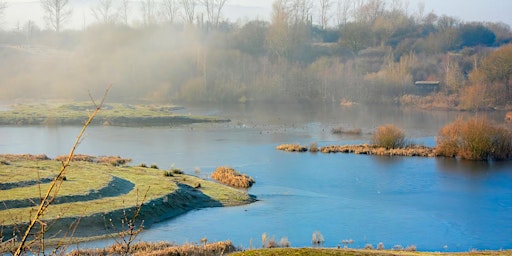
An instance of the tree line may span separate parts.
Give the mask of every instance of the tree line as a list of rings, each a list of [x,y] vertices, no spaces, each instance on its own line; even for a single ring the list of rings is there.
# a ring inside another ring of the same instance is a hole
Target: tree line
[[[306,102],[310,103],[350,101],[365,103],[388,103],[438,108],[480,109],[506,106],[512,99],[510,88],[512,69],[512,32],[508,24],[485,22],[465,22],[453,17],[425,12],[422,4],[413,9],[407,5],[407,1],[359,0],[274,0],[270,21],[254,20],[243,23],[228,22],[221,17],[226,1],[210,0],[206,1],[140,1],[141,22],[137,25],[128,23],[126,15],[122,15],[122,1],[102,0],[90,8],[98,22],[82,30],[39,29],[34,26],[0,33],[0,41],[6,44],[21,46],[16,50],[4,48],[0,74],[1,87],[10,86],[2,96],[7,99],[19,97],[70,97],[80,98],[85,89],[101,88],[108,83],[114,83],[113,98],[129,101],[133,100],[207,102]],[[429,89],[416,87],[414,81],[439,81],[439,86]],[[206,16],[198,16],[199,5]]]

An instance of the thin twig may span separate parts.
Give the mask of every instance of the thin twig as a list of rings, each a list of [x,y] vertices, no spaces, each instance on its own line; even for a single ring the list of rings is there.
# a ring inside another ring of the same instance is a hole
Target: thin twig
[[[22,254],[26,242],[29,236],[31,231],[35,225],[40,220],[41,216],[45,213],[47,209],[53,202],[57,196],[63,181],[63,177],[66,171],[69,166],[74,154],[76,149],[84,134],[87,127],[89,126],[93,119],[99,112],[110,89],[112,86],[111,84],[106,90],[100,104],[96,106],[95,111],[90,115],[88,119],[83,126],[74,143],[70,151],[66,160],[63,164],[59,172],[50,185],[44,197],[43,197],[38,209],[35,215],[31,220],[13,256],[18,256]]]

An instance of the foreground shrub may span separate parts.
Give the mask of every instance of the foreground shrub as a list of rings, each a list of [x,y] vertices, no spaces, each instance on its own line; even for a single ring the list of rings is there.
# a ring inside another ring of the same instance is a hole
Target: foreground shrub
[[[371,141],[372,144],[389,149],[401,148],[405,146],[405,135],[403,131],[399,128],[393,125],[388,124],[383,126],[378,127],[373,134]]]
[[[482,117],[476,117],[464,122],[462,119],[458,119],[454,122],[442,128],[438,133],[436,153],[441,156],[452,157],[459,157],[463,159],[480,161],[495,160],[506,160],[512,158],[512,133],[505,128],[497,125]]]
[[[235,187],[240,188],[248,188],[252,186],[255,182],[252,178],[244,174],[241,174],[233,169],[229,167],[219,167],[212,173],[211,177],[216,180],[224,184]]]

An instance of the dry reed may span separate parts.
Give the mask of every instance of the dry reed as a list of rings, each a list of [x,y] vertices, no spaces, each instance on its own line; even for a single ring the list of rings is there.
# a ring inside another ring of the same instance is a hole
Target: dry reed
[[[244,174],[241,174],[233,169],[234,168],[226,167],[219,167],[212,173],[211,177],[216,180],[222,183],[233,187],[242,188],[248,188],[252,186],[255,182],[252,178]]]

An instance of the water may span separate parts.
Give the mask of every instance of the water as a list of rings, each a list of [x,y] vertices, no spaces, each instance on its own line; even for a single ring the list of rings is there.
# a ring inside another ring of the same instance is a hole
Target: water
[[[365,134],[380,124],[392,123],[405,129],[408,135],[420,143],[431,145],[438,129],[455,118],[459,113],[391,110],[358,106],[347,109],[337,107],[315,108],[300,105],[290,109],[284,106],[268,106],[264,108],[202,108],[185,110],[200,113],[223,115],[232,118],[233,122],[226,124],[206,124],[178,127],[155,127],[133,128],[111,127],[90,127],[84,141],[79,145],[78,153],[98,155],[119,155],[132,158],[134,163],[156,164],[161,168],[177,167],[205,178],[218,166],[228,165],[255,178],[257,182],[249,191],[261,200],[253,204],[237,207],[204,209],[190,212],[177,218],[156,224],[141,234],[140,238],[147,241],[196,242],[205,237],[210,241],[232,240],[235,245],[260,247],[263,232],[279,241],[281,237],[287,237],[293,247],[310,246],[312,233],[319,230],[325,238],[325,246],[332,247],[339,246],[344,239],[354,239],[351,247],[360,248],[369,242],[375,246],[382,241],[387,249],[399,244],[403,246],[412,245],[423,251],[467,251],[473,249],[512,249],[512,163],[478,163],[458,161],[451,159],[380,157],[359,155],[290,153],[275,150],[275,146],[282,143],[300,143],[306,145],[314,141],[321,145],[367,142],[369,135]],[[44,153],[52,157],[67,153],[80,127],[0,127],[0,153]],[[337,126],[360,128],[366,133],[358,137],[331,135],[330,129]],[[80,246],[103,246],[110,241],[100,241],[86,243]],[[493,118],[501,119],[498,112]]]

